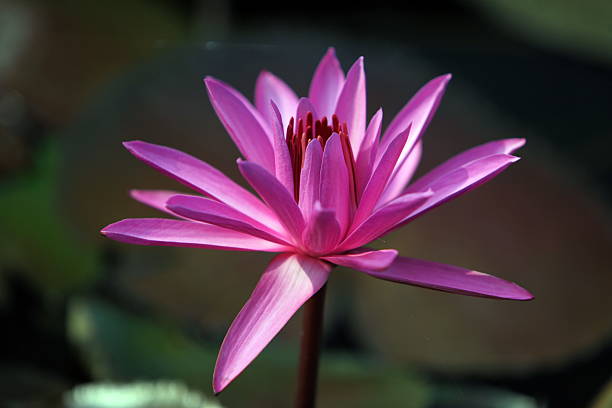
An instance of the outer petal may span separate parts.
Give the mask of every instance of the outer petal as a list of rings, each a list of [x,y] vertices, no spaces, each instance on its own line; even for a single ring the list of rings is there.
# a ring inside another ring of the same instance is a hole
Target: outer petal
[[[350,197],[348,178],[348,170],[345,163],[339,135],[334,133],[327,141],[324,149],[321,169],[320,192],[320,200],[323,207],[331,209],[335,211],[340,226],[343,233],[348,229]]]
[[[309,96],[318,112],[322,116],[331,116],[334,112],[338,97],[344,84],[344,74],[338,60],[335,55],[335,49],[329,48],[327,52],[319,64],[314,74],[312,81],[310,85]]]
[[[165,190],[140,190],[134,189],[130,191],[130,196],[137,201],[156,209],[175,216],[182,218],[182,217],[167,208],[166,207],[166,203],[170,197],[181,194],[181,193],[175,191]]]
[[[357,191],[359,199],[360,198],[370,177],[374,161],[376,157],[378,145],[380,137],[383,114],[382,108],[380,108],[371,119],[366,131],[366,134],[356,159],[356,179],[358,191]]]
[[[139,141],[124,142],[124,146],[139,159],[163,173],[200,192],[216,199],[243,213],[248,214],[275,229],[281,229],[280,224],[271,210],[251,193],[237,184],[218,170],[208,164],[180,151],[166,147]]]
[[[450,73],[433,79],[420,89],[415,95],[395,117],[385,132],[381,143],[383,149],[392,142],[394,138],[410,125],[411,133],[399,158],[393,173],[389,181],[391,191],[385,194],[385,200],[389,200],[400,194],[394,191],[402,191],[418,162],[419,155],[414,153],[416,146],[436,111],[444,94],[447,85],[451,78]]]
[[[304,165],[301,171],[300,180],[299,205],[306,220],[310,219],[313,208],[315,202],[319,200],[320,194],[320,186],[321,166],[323,155],[323,150],[318,140],[314,139],[308,145],[306,149]]]
[[[309,253],[320,254],[328,253],[334,249],[339,242],[341,237],[341,230],[333,210],[325,209],[321,206],[320,202],[317,201],[314,206],[312,217],[304,232],[303,237],[304,246],[308,249]]]
[[[420,192],[422,193],[407,194],[398,198],[375,212],[360,225],[353,227],[353,230],[343,242],[339,245],[339,250],[348,250],[362,246],[378,238],[386,233],[409,214],[424,203],[433,195],[432,191]]]
[[[271,126],[275,119],[275,115],[271,108],[270,100],[277,105],[282,118],[283,123],[288,123],[290,117],[294,115],[298,100],[297,96],[291,88],[283,81],[271,73],[263,70],[258,77],[256,82],[255,95],[255,104],[257,109],[264,117]]]
[[[353,65],[349,71],[345,82],[337,103],[335,111],[341,121],[347,122],[351,145],[354,155],[358,153],[365,134],[366,118],[366,82],[362,56]]]
[[[280,221],[285,227],[290,236],[299,241],[304,228],[304,222],[302,214],[297,204],[292,196],[277,179],[260,166],[255,163],[238,160],[239,168],[242,174],[249,183],[276,214]]]
[[[410,132],[410,127],[397,136],[382,155],[380,160],[369,180],[362,195],[355,215],[353,221],[354,224],[358,225],[370,215],[378,202],[380,197],[395,166],[395,164],[404,146]]]
[[[284,135],[284,131],[283,120],[276,104],[272,100],[270,104],[274,113],[273,126],[273,144],[275,159],[275,173],[276,177],[285,187],[292,194],[294,190],[293,170],[292,167],[291,159],[286,141]]]
[[[148,219],[126,219],[109,225],[102,230],[102,234],[114,240],[132,244],[166,246],[191,247],[231,250],[277,252],[282,252],[292,249],[286,246],[271,242],[246,234],[213,225],[189,221],[166,219],[146,218]]]
[[[403,152],[401,158],[402,161],[410,152],[415,144],[420,138],[423,132],[433,117],[438,107],[447,85],[451,78],[451,74],[447,74],[435,78],[430,81],[419,90],[396,116],[389,125],[383,136],[382,145],[386,146],[398,135],[410,125],[412,130],[410,137]]]
[[[504,170],[511,164],[519,160],[518,157],[505,154],[499,154],[490,156],[463,165],[457,169],[441,176],[422,187],[430,188],[433,192],[432,197],[420,207],[413,210],[410,214],[406,214],[406,218],[397,226],[402,225],[427,211],[432,209],[450,200],[483,184]],[[411,185],[406,193],[409,194],[413,190]]]
[[[281,254],[274,258],[262,276],[251,296],[231,325],[221,346],[215,369],[213,381],[213,391],[218,394],[245,369],[277,334],[296,311],[314,294],[324,285],[328,278],[331,266],[316,259],[296,254]]]
[[[257,221],[235,210],[223,203],[203,197],[184,195],[175,195],[168,199],[166,205],[169,210],[181,216],[194,220],[208,223],[259,237],[269,241],[276,242],[282,245],[289,245],[284,238],[283,234],[273,230]]]
[[[387,186],[378,201],[378,206],[382,205],[399,196],[403,192],[416,170],[420,161],[422,153],[422,142],[418,141],[414,148],[401,164],[396,168],[395,172],[389,180]]]
[[[435,180],[446,174],[451,172],[469,163],[489,156],[501,154],[510,154],[521,147],[525,144],[525,139],[518,138],[512,139],[504,139],[490,142],[477,146],[459,154],[448,160],[435,168],[409,186],[409,191],[419,190],[430,184]]]
[[[245,158],[261,165],[269,171],[274,172],[274,157],[271,132],[267,124],[258,112],[243,95],[223,82],[208,76],[205,81],[211,102],[218,116],[236,145]]]
[[[343,254],[322,257],[319,258],[335,264],[359,270],[375,270],[375,271],[387,269],[391,265],[398,255],[398,251],[394,249],[372,250],[362,249]]]
[[[533,295],[518,285],[487,274],[454,266],[398,256],[394,263],[387,269],[381,271],[361,270],[376,278],[428,288],[449,292],[468,295],[503,299],[520,300],[533,300]]]

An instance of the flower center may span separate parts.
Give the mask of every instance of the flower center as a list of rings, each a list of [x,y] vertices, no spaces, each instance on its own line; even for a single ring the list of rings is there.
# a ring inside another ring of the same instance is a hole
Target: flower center
[[[309,112],[303,117],[297,119],[297,126],[293,117],[289,121],[286,134],[286,141],[291,159],[293,173],[294,189],[294,199],[299,202],[300,179],[301,171],[304,164],[306,149],[308,145],[312,140],[317,139],[324,151],[327,142],[333,133],[337,133],[340,138],[344,160],[347,167],[349,180],[351,199],[352,204],[356,204],[355,161],[351,146],[346,122],[341,123],[336,114],[332,115],[330,124],[327,117],[323,117],[315,121],[312,112]]]

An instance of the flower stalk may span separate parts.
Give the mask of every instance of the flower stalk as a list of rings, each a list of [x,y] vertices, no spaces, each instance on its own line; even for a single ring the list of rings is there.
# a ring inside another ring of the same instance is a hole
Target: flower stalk
[[[298,373],[298,380],[295,403],[295,408],[314,408],[316,400],[317,381],[323,323],[326,284],[304,305],[303,312],[303,316],[301,340],[301,346]]]

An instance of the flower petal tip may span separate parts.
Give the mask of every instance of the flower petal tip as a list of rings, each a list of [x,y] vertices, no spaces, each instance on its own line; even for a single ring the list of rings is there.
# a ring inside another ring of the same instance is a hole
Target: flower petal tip
[[[509,151],[509,153],[512,153],[517,150],[523,147],[526,143],[527,142],[525,138],[511,138],[513,139],[508,139]]]
[[[535,297],[535,296],[528,291],[522,287],[516,284],[514,284],[516,291],[512,296],[508,297],[509,300],[526,301],[530,301],[536,298]]]
[[[146,142],[138,140],[129,140],[131,141],[126,141],[122,142],[122,144],[127,150],[132,151],[138,148],[139,146],[148,144]]]
[[[223,390],[227,387],[231,381],[226,379],[224,380],[217,378],[214,374],[213,377],[213,382],[212,386],[213,392],[215,397],[219,396]]]

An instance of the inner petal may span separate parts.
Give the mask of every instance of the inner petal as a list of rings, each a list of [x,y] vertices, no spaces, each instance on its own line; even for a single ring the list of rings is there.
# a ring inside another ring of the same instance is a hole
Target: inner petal
[[[355,171],[355,161],[353,151],[350,142],[347,123],[341,122],[337,115],[332,115],[330,120],[325,116],[315,121],[313,113],[309,111],[304,115],[296,119],[292,117],[289,122],[286,132],[286,142],[288,147],[293,173],[294,195],[295,201],[299,203],[300,181],[301,170],[304,165],[306,149],[310,142],[317,139],[323,149],[324,149],[329,138],[335,133],[339,135],[342,147],[342,152],[349,176],[350,192],[351,197],[352,209],[356,208],[357,202],[357,193]]]

